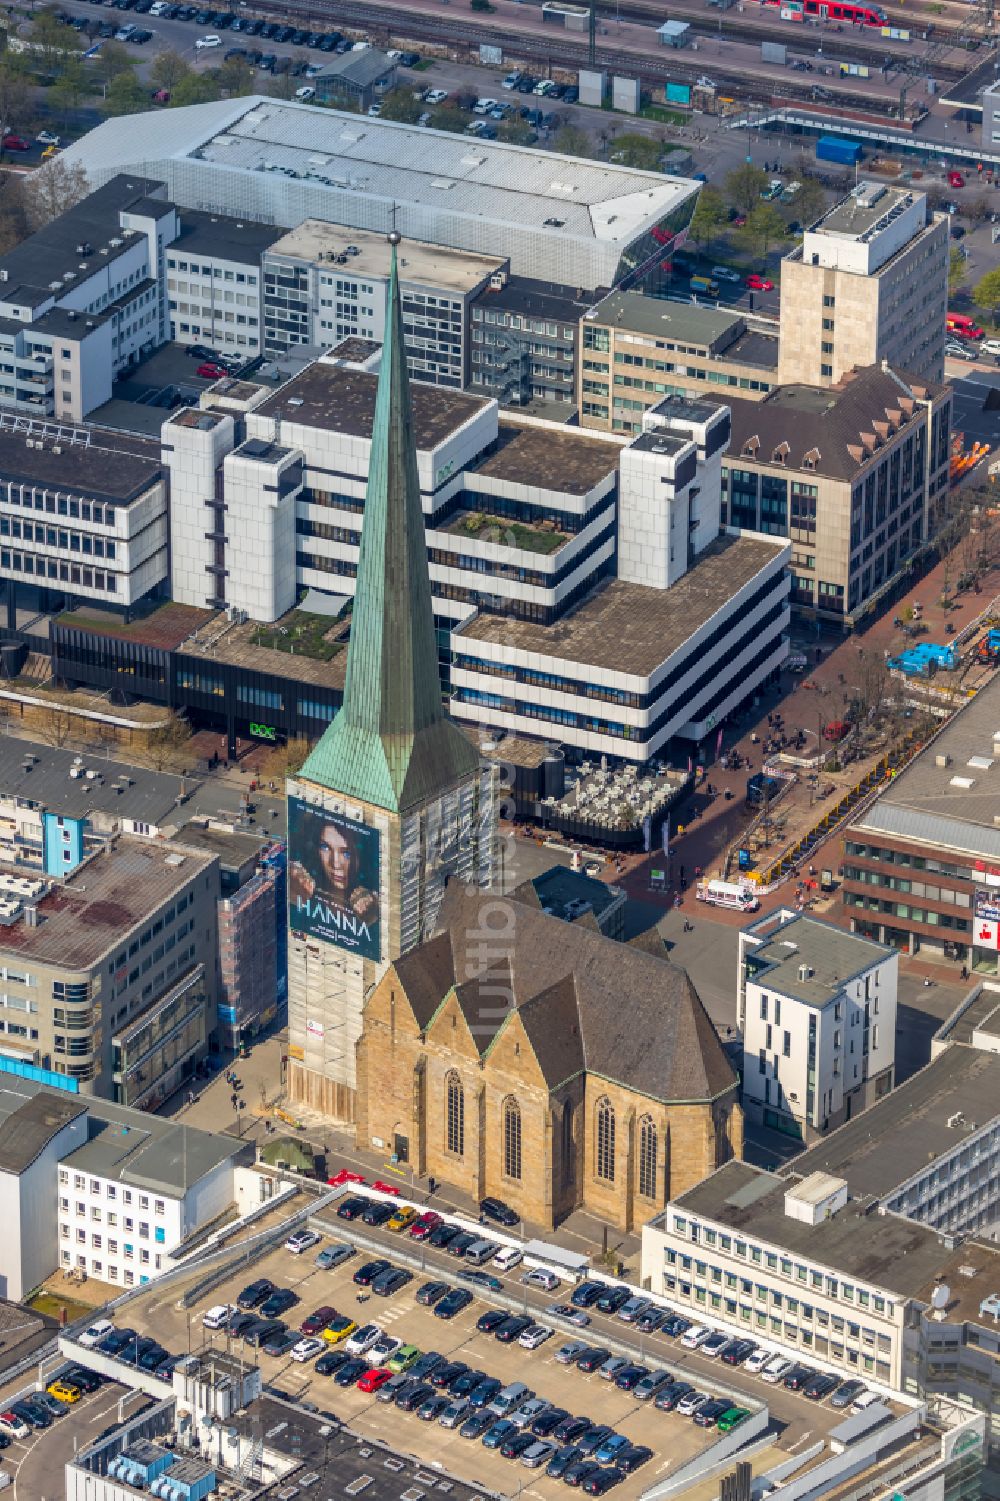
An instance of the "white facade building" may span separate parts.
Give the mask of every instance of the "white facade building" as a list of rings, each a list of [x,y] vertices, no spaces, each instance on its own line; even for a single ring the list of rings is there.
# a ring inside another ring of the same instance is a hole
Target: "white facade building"
[[[765,916],[742,931],[739,936],[737,1025],[743,1040],[743,1106],[749,1120],[810,1140],[845,1122],[893,1088],[898,969],[897,952],[807,915],[783,909]]]
[[[281,236],[281,230],[269,225],[202,212],[184,212],[178,235],[165,255],[170,317],[170,338],[184,345],[204,344],[220,354],[250,359],[262,351],[261,260],[270,245]]]

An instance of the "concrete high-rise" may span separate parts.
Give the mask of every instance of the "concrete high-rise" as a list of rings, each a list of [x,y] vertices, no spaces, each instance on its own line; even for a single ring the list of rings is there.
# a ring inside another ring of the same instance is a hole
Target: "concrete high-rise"
[[[399,235],[393,234],[384,344],[376,401],[343,705],[295,778],[288,780],[289,872],[289,1087],[291,1097],[342,1121],[354,1118],[355,1052],[364,1001],[390,962],[432,936],[446,880],[453,875],[483,887],[491,880],[496,828],[493,770],[481,766],[477,750],[443,710],[423,518],[413,436],[396,251]]]
[[[948,217],[930,212],[926,194],[873,182],[860,182],[851,194],[806,230],[801,244],[783,259],[781,277],[780,344],[777,384],[834,384],[850,369],[887,363],[925,380],[942,381],[947,303]]]

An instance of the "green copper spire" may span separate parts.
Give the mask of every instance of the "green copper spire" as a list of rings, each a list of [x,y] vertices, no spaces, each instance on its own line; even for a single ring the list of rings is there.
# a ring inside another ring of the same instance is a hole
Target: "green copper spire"
[[[398,232],[388,236],[392,247],[386,325],[377,393],[343,705],[304,764],[302,777],[393,812],[402,812],[478,769],[478,755],[468,739],[445,715],[442,704],[424,526],[412,432],[410,396],[397,269]]]

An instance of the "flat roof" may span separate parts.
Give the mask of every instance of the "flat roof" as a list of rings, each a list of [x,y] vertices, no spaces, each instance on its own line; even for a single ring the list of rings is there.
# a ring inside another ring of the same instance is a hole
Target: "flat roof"
[[[983,110],[982,97],[983,91],[995,85],[1000,54],[991,49],[985,60],[955,82],[941,85],[940,101],[943,105],[956,107],[980,114]]]
[[[26,432],[0,427],[0,469],[5,481],[60,490],[127,506],[146,494],[163,476],[158,443],[117,434],[107,429],[85,426],[65,428],[60,436],[58,423],[43,424],[40,432]],[[86,435],[87,441],[72,441],[69,434],[75,432]]]
[[[766,966],[766,980],[758,970],[753,977],[786,995],[812,1006],[823,1006],[855,975],[890,957],[893,951],[878,943],[810,915],[795,913],[769,932],[764,942],[745,953],[755,966]],[[813,973],[802,979],[799,970],[804,964]]]
[[[566,917],[565,907],[575,902],[588,902],[595,914],[600,915],[624,896],[621,888],[557,864],[523,884],[532,887],[544,910],[562,918]]]
[[[270,246],[269,254],[320,263],[333,275],[365,275],[388,281],[391,248],[385,235],[315,219],[306,219],[296,228],[284,234]],[[506,264],[505,259],[421,242],[407,237],[399,244],[398,271],[401,286],[417,284],[465,294],[475,293],[488,278]],[[360,253],[347,255],[345,264],[330,263],[328,257],[347,253],[348,245]]]
[[[971,1044],[974,1032],[983,1031],[995,1036],[1000,1030],[1000,995],[994,990],[983,987],[971,1002],[956,1009],[942,1024],[935,1035],[935,1042],[954,1042]]]
[[[779,349],[779,340],[777,334],[770,334],[754,329],[748,329],[731,344],[726,347],[723,354],[727,361],[768,370],[776,370],[778,365]]]
[[[656,298],[636,292],[613,291],[586,316],[587,321],[649,335],[667,342],[703,346],[707,349],[727,347],[746,326],[744,316],[709,306]]]
[[[224,1162],[247,1151],[245,1143],[221,1133],[211,1133],[139,1111],[125,1109],[101,1100],[91,1103],[88,1124],[93,1135],[61,1161],[69,1169],[147,1189],[180,1194]]]
[[[724,535],[711,543],[684,576],[667,591],[616,580],[607,583],[555,624],[547,626],[506,616],[479,614],[454,632],[459,641],[485,641],[587,667],[594,666],[636,677],[648,677],[784,550],[785,542]]]
[[[650,1223],[665,1229],[675,1208],[710,1220],[828,1268],[902,1296],[910,1296],[934,1277],[947,1256],[939,1236],[928,1227],[891,1215],[865,1215],[850,1202],[838,1212],[814,1226],[785,1215],[785,1193],[795,1188],[795,1175],[779,1176],[734,1158],[678,1198]]]
[[[185,824],[177,833],[177,841],[185,846],[202,850],[217,857],[223,867],[238,868],[258,858],[273,842],[267,835],[223,828],[205,821]]]
[[[19,1174],[25,1171],[62,1129],[87,1112],[87,1102],[76,1096],[56,1090],[42,1090],[27,1098],[7,1081],[12,1077],[4,1074],[0,1087],[0,1172]]]
[[[87,605],[65,612],[55,619],[58,627],[109,635],[167,651],[176,649],[197,630],[219,617],[219,612],[164,600],[147,614],[127,622],[119,615],[100,609],[98,605]]]
[[[75,971],[87,970],[170,897],[212,864],[212,857],[176,845],[120,835],[100,851],[89,857],[64,881],[53,883],[48,894],[37,902],[38,926],[27,926],[23,916],[9,926],[0,927],[0,954]],[[23,868],[12,868],[4,873],[23,877]]]
[[[522,426],[501,416],[496,442],[487,456],[468,465],[468,474],[574,495],[586,495],[617,469],[621,451],[620,443],[593,438],[576,430],[556,430],[528,425]]]
[[[476,305],[484,308],[493,307],[538,317],[556,318],[570,324],[575,337],[579,319],[593,306],[600,293],[573,286],[538,281],[520,275],[509,274],[500,288],[485,287],[479,294]]]
[[[264,252],[283,234],[280,227],[250,219],[237,218],[214,213],[185,209],[181,214],[181,233],[166,249],[168,263],[179,255],[195,253],[254,266],[258,265]]]
[[[861,180],[855,191],[835,205],[810,227],[810,232],[852,240],[858,240],[869,236],[876,225],[893,209],[922,194],[911,189],[891,186],[882,182]]]
[[[376,374],[318,360],[294,376],[256,409],[257,413],[293,424],[315,427],[366,439],[371,439],[378,379]],[[410,390],[413,440],[418,449],[431,449],[443,442],[462,425],[492,404],[489,399],[413,381]]]
[[[155,827],[174,821],[183,795],[191,793],[199,785],[192,780],[68,750],[21,741],[7,736],[0,738],[0,792],[69,817],[82,818],[98,813],[121,820],[137,820]],[[74,769],[81,775],[70,775]]]
[[[944,1307],[945,1318],[952,1324],[962,1319],[995,1330],[996,1322],[992,1315],[980,1312],[981,1304],[988,1298],[1000,1296],[1000,1248],[985,1241],[967,1241],[944,1259],[937,1272],[914,1295],[917,1301],[930,1308],[934,1291],[942,1285],[947,1288],[950,1295]]]
[[[796,1175],[825,1172],[847,1180],[852,1197],[887,1199],[903,1183],[929,1166],[935,1158],[962,1147],[971,1132],[972,1122],[980,1128],[1000,1113],[1000,1056],[954,1043],[890,1093],[793,1160]],[[959,1114],[962,1123],[949,1124]]]
[[[993,861],[1000,859],[1000,828],[995,821],[1000,802],[1000,756],[994,757],[993,735],[1000,732],[1000,677],[995,677],[957,712],[901,774],[894,778],[853,827],[867,832],[880,833]]]

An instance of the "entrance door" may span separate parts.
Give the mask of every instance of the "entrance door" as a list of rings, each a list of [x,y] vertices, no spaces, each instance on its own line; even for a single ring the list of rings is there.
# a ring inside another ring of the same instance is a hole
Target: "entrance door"
[[[395,1157],[398,1163],[407,1163],[409,1160],[409,1148],[408,1137],[397,1134],[394,1134],[393,1143],[393,1148]]]

